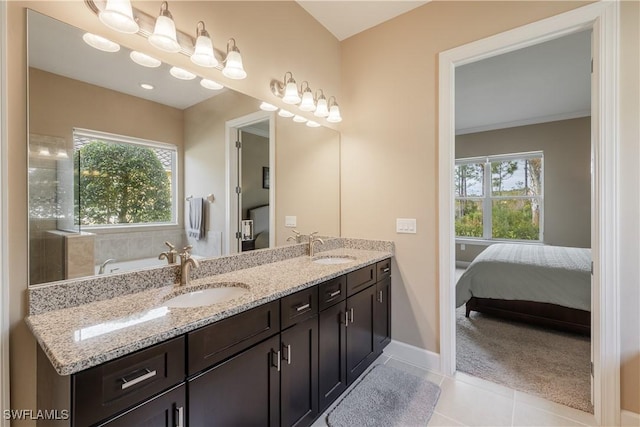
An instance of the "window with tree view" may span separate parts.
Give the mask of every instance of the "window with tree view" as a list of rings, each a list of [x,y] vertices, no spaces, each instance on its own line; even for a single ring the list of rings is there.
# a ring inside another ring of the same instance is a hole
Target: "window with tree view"
[[[455,231],[457,237],[468,238],[541,241],[543,230],[543,152],[535,152],[457,160],[455,170]]]
[[[172,145],[112,135],[74,130],[74,156],[76,187],[75,202],[76,222],[81,226],[103,226],[175,223],[175,176],[177,152],[176,147]]]

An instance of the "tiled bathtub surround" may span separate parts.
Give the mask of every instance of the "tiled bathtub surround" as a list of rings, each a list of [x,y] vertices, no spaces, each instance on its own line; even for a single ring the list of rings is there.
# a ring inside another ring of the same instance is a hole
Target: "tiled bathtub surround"
[[[249,289],[247,293],[233,300],[203,307],[185,308],[167,308],[162,302],[173,296],[176,290],[174,286],[153,287],[133,293],[122,292],[111,298],[29,316],[26,321],[44,351],[59,374],[66,375],[73,373],[163,341],[238,313],[392,256],[393,245],[389,241],[387,245],[371,244],[377,248],[385,247],[392,250],[371,250],[342,247],[324,252],[327,256],[350,256],[355,260],[347,264],[333,265],[323,265],[315,263],[305,254],[306,246],[302,244],[275,249],[253,252],[206,261],[208,271],[217,272],[192,281],[191,287],[195,289],[229,283],[242,283]],[[342,244],[362,247],[367,246],[366,241],[353,240]],[[129,281],[124,274],[116,286],[122,286],[122,282]],[[157,269],[135,274],[153,273]],[[139,276],[135,276],[137,281],[143,279]]]
[[[130,272],[113,274],[68,281],[63,281],[29,288],[29,314],[34,315],[60,309],[74,307],[88,303],[110,299],[119,296],[172,285],[179,280],[179,267],[175,265]],[[258,266],[302,256],[307,254],[307,244],[300,244],[247,252],[221,257],[201,260],[199,268],[192,270],[192,278],[195,279]],[[344,248],[393,252],[393,242],[358,239],[322,237],[325,243],[316,247],[318,252]]]

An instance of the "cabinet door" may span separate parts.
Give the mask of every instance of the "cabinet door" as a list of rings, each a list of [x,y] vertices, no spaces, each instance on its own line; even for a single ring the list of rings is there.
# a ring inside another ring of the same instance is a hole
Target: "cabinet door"
[[[375,285],[370,287],[348,298],[347,299],[347,310],[349,314],[349,321],[347,327],[347,385],[350,385],[366,368],[376,357],[375,350],[373,329],[374,323]]]
[[[281,333],[282,356],[281,383],[281,426],[310,426],[318,413],[318,316],[313,317],[286,330]]]
[[[338,303],[319,313],[319,411],[322,412],[339,396],[345,391],[347,386],[346,369],[346,329],[345,325],[346,301]]]
[[[280,426],[280,352],[280,339],[278,335],[256,345],[189,380],[188,385],[189,402],[188,413],[189,426]]]
[[[135,407],[118,417],[99,426],[118,427],[146,426],[167,427],[186,426],[185,422],[186,400],[185,383]]]
[[[376,354],[380,354],[385,346],[391,341],[391,324],[390,320],[391,306],[391,278],[388,277],[376,284],[376,298],[374,314],[374,328],[375,348]]]

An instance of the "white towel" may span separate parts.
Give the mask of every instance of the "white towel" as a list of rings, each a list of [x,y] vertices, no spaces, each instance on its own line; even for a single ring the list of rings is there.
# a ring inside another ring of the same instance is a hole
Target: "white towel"
[[[204,210],[204,199],[201,197],[192,197],[189,202],[189,219],[188,223],[187,232],[188,237],[192,237],[198,240],[202,239],[205,235]]]

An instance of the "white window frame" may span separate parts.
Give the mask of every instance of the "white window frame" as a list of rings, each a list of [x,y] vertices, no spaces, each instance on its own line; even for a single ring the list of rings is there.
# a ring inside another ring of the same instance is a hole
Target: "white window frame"
[[[110,230],[114,231],[124,229],[162,227],[169,226],[173,227],[178,225],[178,208],[179,204],[178,191],[179,184],[178,165],[178,145],[122,135],[79,128],[73,128],[74,152],[76,136],[98,139],[108,143],[124,143],[132,145],[137,145],[149,148],[157,148],[174,151],[175,156],[172,162],[171,174],[172,178],[171,189],[171,197],[172,201],[171,212],[171,220],[167,222],[111,224],[89,225],[79,225],[83,230],[100,231],[105,231]]]
[[[455,166],[474,164],[483,164],[483,196],[468,196],[462,197],[455,194],[454,201],[482,201],[483,229],[483,237],[465,236],[455,236],[457,242],[468,241],[498,241],[532,243],[540,243],[544,241],[544,156],[543,151],[530,151],[532,152],[515,153],[455,159]],[[493,203],[496,200],[515,200],[520,199],[527,200],[537,198],[540,206],[539,235],[538,239],[534,240],[496,238],[492,236],[492,225]],[[541,194],[537,196],[493,196],[491,163],[496,162],[533,159],[540,158],[542,163],[541,184]]]

